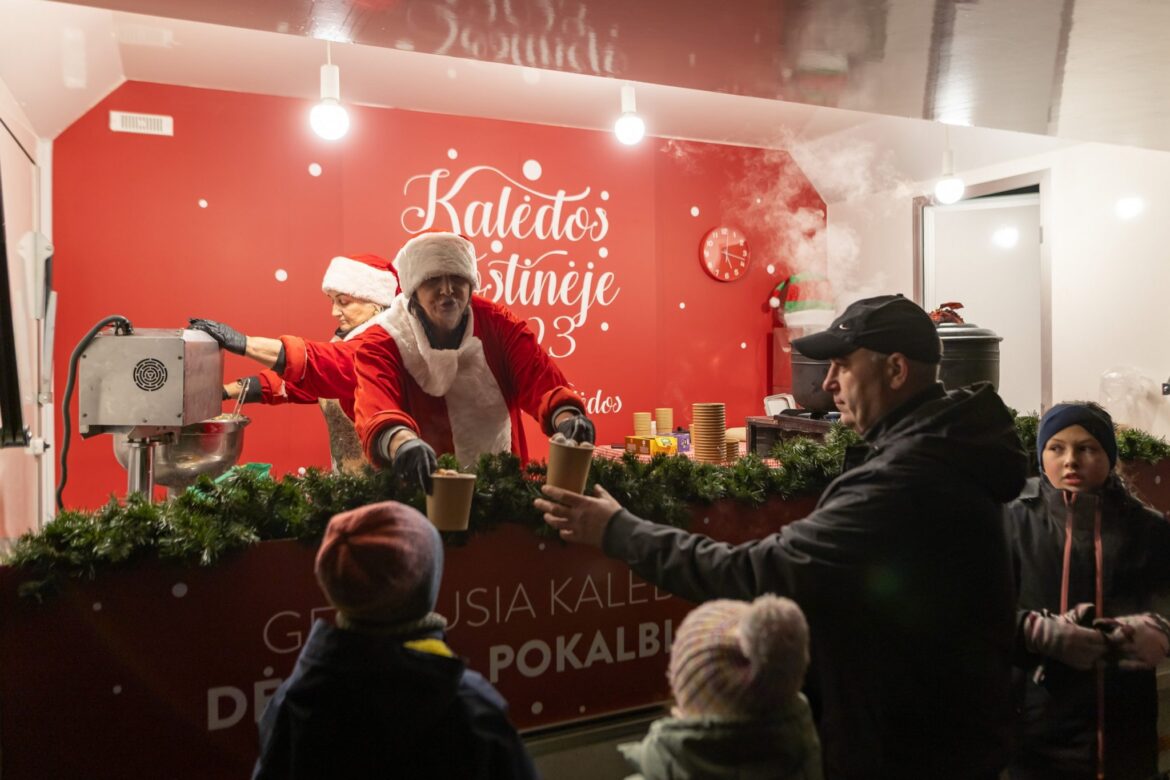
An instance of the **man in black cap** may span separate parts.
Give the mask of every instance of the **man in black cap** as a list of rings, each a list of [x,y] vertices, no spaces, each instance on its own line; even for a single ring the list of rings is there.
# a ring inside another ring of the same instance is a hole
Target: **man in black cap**
[[[921,308],[901,296],[884,296],[855,301],[823,332],[795,340],[794,347],[811,358],[832,360],[824,386],[842,413],[842,422],[863,435],[866,445],[848,453],[843,473],[826,488],[813,513],[768,537],[736,546],[636,518],[599,486],[593,498],[546,486],[536,505],[565,540],[597,545],[655,584],[695,603],[715,598],[751,599],[765,592],[792,597],[804,610],[811,630],[812,682],[820,692],[826,777],[835,778],[995,778],[1007,762],[1011,713],[1009,689],[1015,614],[1009,557],[1001,525],[1001,505],[1016,497],[1026,478],[1026,460],[1011,415],[990,385],[982,384],[946,392],[937,380],[941,349],[935,326]]]

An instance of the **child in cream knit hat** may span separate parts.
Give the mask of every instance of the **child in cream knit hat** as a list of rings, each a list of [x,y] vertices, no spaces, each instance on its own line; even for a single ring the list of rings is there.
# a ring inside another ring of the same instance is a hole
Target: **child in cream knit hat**
[[[668,674],[676,702],[671,716],[654,722],[643,741],[618,747],[646,780],[661,778],[731,778],[819,780],[822,776],[820,745],[807,701],[800,691],[808,661],[808,627],[800,608],[789,599],[764,594],[751,603],[727,600],[710,601],[690,612],[679,627],[672,649]]]

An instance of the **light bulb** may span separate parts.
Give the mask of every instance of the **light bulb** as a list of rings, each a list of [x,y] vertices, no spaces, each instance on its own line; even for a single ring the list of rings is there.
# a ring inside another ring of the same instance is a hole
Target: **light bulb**
[[[965,190],[965,184],[962,179],[952,175],[947,177],[942,178],[935,184],[935,197],[939,203],[946,205],[955,203],[961,199]]]
[[[346,110],[335,98],[325,98],[311,109],[310,122],[312,128],[317,135],[327,140],[337,140],[345,135],[349,127],[349,118]]]
[[[630,112],[625,112],[615,122],[614,129],[615,135],[620,142],[627,145],[637,144],[645,135],[645,125],[643,121],[637,114]]]

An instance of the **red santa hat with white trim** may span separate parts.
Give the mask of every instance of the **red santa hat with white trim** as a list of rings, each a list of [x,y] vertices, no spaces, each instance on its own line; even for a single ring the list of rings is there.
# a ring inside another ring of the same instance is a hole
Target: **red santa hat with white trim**
[[[474,245],[464,236],[447,232],[426,232],[413,237],[405,243],[398,253],[394,262],[403,295],[411,296],[421,283],[429,278],[445,275],[455,276],[469,280],[473,292],[479,288],[480,282]]]
[[[397,274],[391,262],[375,254],[359,254],[347,256],[339,256],[332,259],[323,278],[321,290],[327,294],[344,294],[359,299],[372,302],[388,308],[397,294],[398,284]]]

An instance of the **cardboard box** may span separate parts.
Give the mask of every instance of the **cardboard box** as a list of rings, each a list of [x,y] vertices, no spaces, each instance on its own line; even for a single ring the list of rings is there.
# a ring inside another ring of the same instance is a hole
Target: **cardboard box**
[[[685,431],[677,431],[666,435],[668,435],[676,440],[676,449],[677,453],[682,453],[689,452],[691,449],[689,432]]]
[[[672,436],[631,436],[626,436],[626,451],[639,455],[647,455],[651,456],[659,454],[672,455],[677,454],[678,450],[677,440]]]

